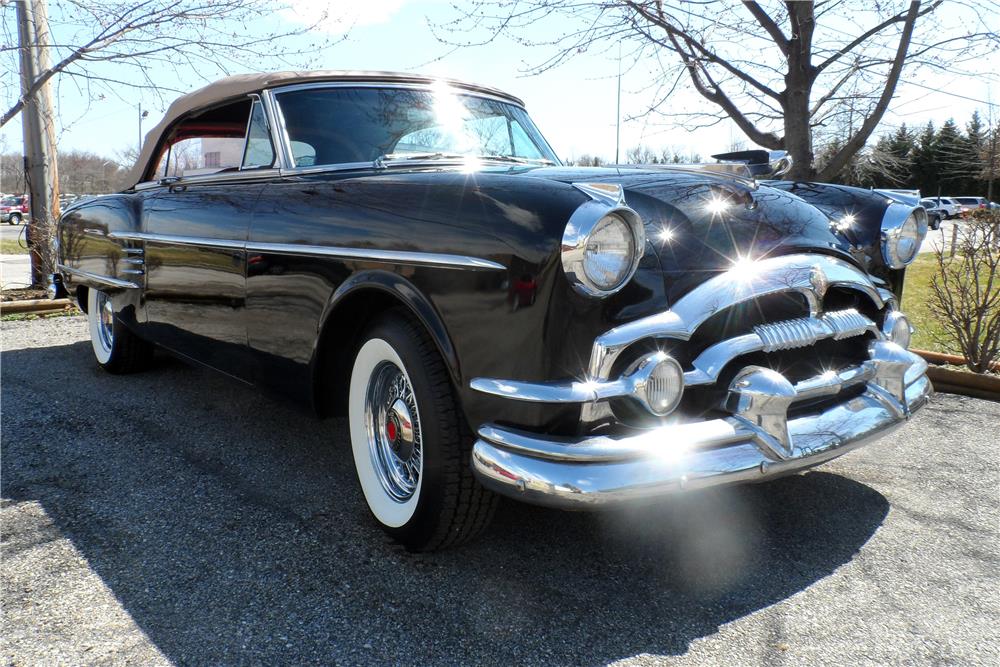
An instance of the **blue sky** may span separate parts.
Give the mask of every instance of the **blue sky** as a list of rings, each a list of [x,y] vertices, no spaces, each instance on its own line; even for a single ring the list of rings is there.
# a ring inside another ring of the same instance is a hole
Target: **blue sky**
[[[336,19],[326,22],[331,36],[340,35],[346,22],[354,25],[347,40],[330,46],[321,56],[322,67],[334,69],[369,69],[411,71],[457,78],[495,86],[521,97],[537,124],[561,157],[575,157],[587,152],[614,158],[617,78],[617,49],[581,55],[563,66],[538,76],[523,75],[527,64],[540,62],[546,51],[529,49],[501,39],[488,46],[467,48],[452,53],[434,37],[427,23],[442,23],[455,14],[447,0],[369,0],[365,3],[349,2],[333,3],[332,13]],[[151,113],[142,126],[145,132],[158,120],[168,101],[126,90],[99,100],[88,99],[72,82],[61,81],[57,87],[57,100],[62,125],[58,136],[60,148],[86,150],[109,156],[137,143],[139,102]],[[643,142],[656,150],[665,147],[704,156],[726,149],[743,136],[727,122],[710,129],[691,131],[639,119],[622,124],[622,160],[626,148]],[[913,125],[932,120],[939,124],[951,116],[963,124],[975,108],[984,111],[985,104],[919,87],[903,86],[890,108],[882,129],[889,129],[903,122]],[[1000,57],[994,54],[970,66],[979,76],[929,75],[919,80],[922,85],[982,100],[994,97],[1000,103]],[[623,117],[639,111],[649,98],[643,91],[651,84],[646,74],[638,70],[623,77]],[[199,87],[217,74],[206,69],[199,74],[185,72],[180,78],[168,68],[156,67],[146,73],[152,78],[186,90]],[[328,3],[299,0],[299,18],[283,10],[273,20],[291,25],[314,18]],[[0,131],[0,150],[18,150],[22,138],[19,122],[13,121]],[[694,92],[682,89],[668,101],[674,108],[702,108],[705,104]],[[284,69],[278,63],[261,63],[262,69]],[[5,23],[13,19],[11,9],[2,9]],[[2,91],[8,99],[12,91],[8,84]],[[538,26],[539,32],[552,26]]]

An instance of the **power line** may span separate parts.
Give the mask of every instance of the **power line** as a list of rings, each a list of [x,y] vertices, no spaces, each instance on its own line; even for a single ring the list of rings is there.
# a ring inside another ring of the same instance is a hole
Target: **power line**
[[[1000,104],[963,95],[946,91],[941,89],[913,82],[907,82],[907,85],[910,85],[947,95],[991,106],[1000,106]]]

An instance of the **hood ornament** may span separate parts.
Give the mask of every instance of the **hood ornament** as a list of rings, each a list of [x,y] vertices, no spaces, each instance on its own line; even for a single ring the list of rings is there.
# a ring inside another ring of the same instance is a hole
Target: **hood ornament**
[[[813,291],[821,301],[830,285],[829,280],[821,266],[817,264],[812,266],[810,270],[809,280]]]

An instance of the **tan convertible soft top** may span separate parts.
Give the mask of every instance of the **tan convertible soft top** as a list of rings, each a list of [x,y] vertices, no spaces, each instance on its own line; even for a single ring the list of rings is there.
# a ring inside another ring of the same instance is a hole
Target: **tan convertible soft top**
[[[523,106],[522,100],[496,89],[455,80],[406,73],[371,71],[329,70],[291,71],[242,74],[226,77],[178,98],[170,105],[161,121],[147,133],[139,156],[129,175],[129,183],[133,185],[141,181],[144,171],[158,145],[161,135],[181,117],[194,110],[272,87],[318,81],[344,81],[424,84],[442,81],[451,85],[504,98]]]

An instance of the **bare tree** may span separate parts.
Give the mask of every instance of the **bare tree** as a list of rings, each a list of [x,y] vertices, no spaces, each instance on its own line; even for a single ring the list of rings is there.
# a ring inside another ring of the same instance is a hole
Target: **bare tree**
[[[275,29],[274,15],[287,5],[263,0],[51,0],[48,19],[52,43],[48,45],[50,66],[41,71],[29,89],[15,98],[8,83],[8,99],[14,100],[0,119],[0,127],[10,121],[49,80],[64,75],[77,83],[81,93],[95,97],[121,95],[123,89],[146,89],[158,94],[179,92],[162,80],[156,80],[149,74],[150,66],[157,65],[182,77],[206,80],[207,76],[237,69],[260,69],[260,62],[281,63],[290,67],[307,67],[330,42],[327,37],[309,43],[298,39],[310,32],[312,25],[303,25],[290,29]],[[5,16],[0,56],[8,58],[9,71],[16,72],[17,38],[10,33],[14,21],[7,21]],[[0,0],[0,11],[13,12],[13,4],[25,0]]]
[[[868,140],[888,108],[905,69],[909,80],[919,68],[947,68],[955,72],[998,41],[994,19],[1000,6],[995,0],[910,3],[843,0],[770,2],[714,0],[687,0],[667,3],[660,0],[479,0],[456,6],[457,18],[437,28],[439,39],[456,47],[486,44],[504,35],[523,45],[550,48],[550,56],[528,68],[529,73],[542,73],[588,51],[605,51],[622,46],[633,67],[653,67],[656,80],[645,114],[656,114],[689,127],[713,125],[728,117],[753,143],[766,148],[788,150],[796,164],[785,178],[825,178],[840,173]],[[845,113],[842,103],[846,97],[855,101],[850,113],[857,114],[852,131],[818,173],[814,168],[813,133]],[[716,109],[708,115],[699,110],[675,110],[668,99],[684,80]],[[944,12],[966,14],[960,31],[945,29]],[[551,26],[551,38],[535,38],[542,24]]]

